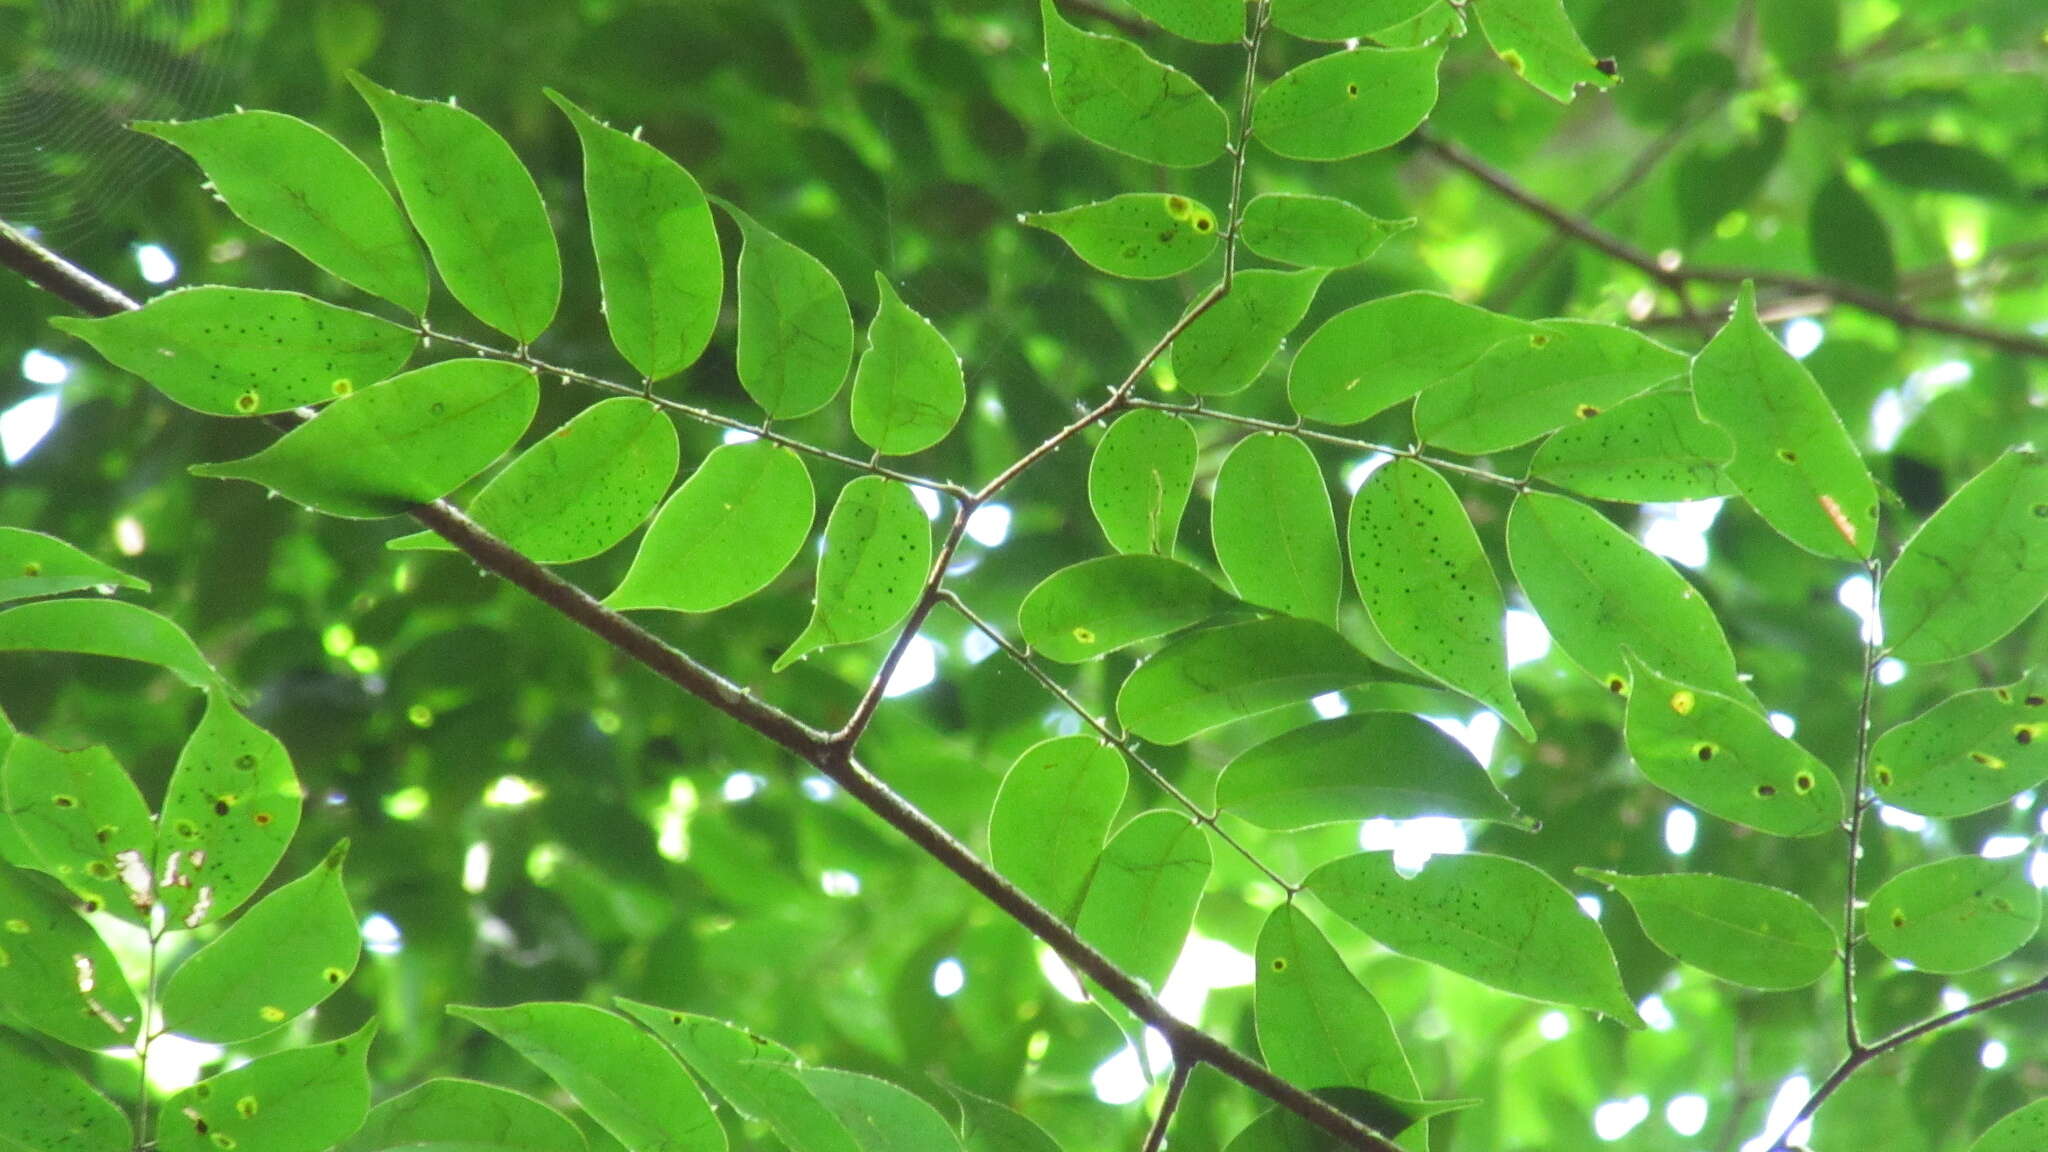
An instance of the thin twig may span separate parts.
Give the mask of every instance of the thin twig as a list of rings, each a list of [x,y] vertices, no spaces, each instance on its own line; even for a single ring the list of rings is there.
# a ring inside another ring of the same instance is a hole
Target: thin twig
[[[1176,1058],[1166,1092],[1157,1115],[1142,1146],[1142,1152],[1160,1152],[1165,1147],[1167,1133],[1173,1118],[1178,1109],[1188,1080],[1195,1066],[1193,1062]]]
[[[1851,798],[1851,811],[1847,827],[1847,857],[1843,920],[1843,982],[1846,1049],[1852,1057],[1862,1049],[1857,1013],[1855,956],[1857,941],[1855,930],[1862,826],[1869,803],[1866,793],[1869,767],[1872,709],[1877,667],[1880,655],[1874,620],[1862,626],[1863,655]],[[1882,576],[1882,563],[1874,558],[1865,565],[1870,587],[1873,619]]]
[[[1534,486],[1533,482],[1425,453],[1418,448],[1405,448],[1324,432],[1297,424],[1284,423],[1226,412],[1203,405],[1193,405],[1134,398],[1128,406],[1135,408],[1147,408],[1197,419],[1206,419],[1264,431],[1284,433],[1323,443],[1410,459],[1483,482],[1520,491],[1528,491]]]

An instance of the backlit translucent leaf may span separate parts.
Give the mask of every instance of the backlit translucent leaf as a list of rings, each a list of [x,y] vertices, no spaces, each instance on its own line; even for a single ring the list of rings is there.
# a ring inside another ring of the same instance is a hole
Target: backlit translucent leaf
[[[1531,466],[1531,476],[1595,499],[1635,502],[1675,502],[1735,495],[1737,490],[1724,476],[1721,465],[1734,455],[1734,443],[1722,429],[1699,418],[1690,391],[1672,390],[1642,395],[1563,427],[1540,446]]]
[[[105,585],[149,590],[150,583],[106,564],[59,538],[20,528],[0,527],[0,601],[53,595]]]
[[[693,612],[714,611],[760,591],[786,568],[808,538],[815,515],[815,493],[807,468],[792,451],[765,441],[753,441],[717,447],[659,511],[621,585],[605,601],[618,609],[657,608]]]
[[[1644,1026],[1621,982],[1615,961],[1597,922],[1587,916],[1572,894],[1543,872],[1521,861],[1488,854],[1437,854],[1415,876],[1405,879],[1396,869],[1392,852],[1367,852],[1348,856],[1320,867],[1305,880],[1305,888],[1331,910],[1391,950],[1445,968],[1507,992],[1538,1000],[1574,1005],[1606,1014],[1635,1029]]]
[[[1120,552],[1171,554],[1192,485],[1197,451],[1196,433],[1184,419],[1162,412],[1140,409],[1117,418],[1094,451],[1089,474],[1089,497],[1094,514],[1111,546]]]
[[[471,359],[447,361],[409,372],[348,395],[257,454],[240,460],[192,467],[195,476],[249,480],[316,510],[339,518],[374,519],[400,514],[413,504],[437,500],[480,472],[513,446],[531,421],[538,403],[538,382],[532,371],[512,363]]]
[[[484,121],[452,104],[415,99],[383,88],[354,72],[348,75],[379,121],[385,155],[402,201],[451,294],[479,320],[525,345],[539,336],[552,322],[561,296],[561,261],[547,213],[535,182],[508,143]]]
[[[230,689],[179,625],[147,609],[124,602],[104,599],[70,599],[30,602],[0,612],[0,651],[65,651],[120,658],[159,665],[194,687]]]
[[[833,1112],[819,1100],[798,1074],[801,1065],[792,1051],[774,1041],[724,1022],[621,999],[619,1007],[641,1022],[674,1051],[739,1115],[767,1126],[791,1152],[865,1152]]]
[[[1216,784],[1216,803],[1221,810],[1266,828],[1289,830],[1337,822],[1441,816],[1493,821],[1527,827],[1533,823],[1515,809],[1464,747],[1432,725],[1412,715],[1360,712],[1305,725],[1251,748],[1232,761]]]
[[[1837,963],[1841,940],[1836,930],[1808,901],[1781,889],[1713,874],[1626,875],[1582,867],[1578,873],[1615,889],[1629,901],[1647,937],[1672,957],[1732,984],[1768,990],[1789,990],[1815,983]]]
[[[1490,47],[1519,77],[1554,99],[1569,104],[1580,84],[1605,89],[1616,83],[1618,72],[1611,61],[1602,61],[1589,52],[1573,27],[1562,0],[1489,0],[1472,6]]]
[[[1948,698],[1912,720],[1886,731],[1876,742],[1871,753],[1872,777],[1876,790],[1888,804],[1934,818],[1953,818],[1988,809],[2048,780],[2048,671],[2038,670],[2016,685],[1970,691]]]
[[[1817,191],[1808,214],[1809,249],[1816,270],[1823,275],[1862,285],[1889,297],[1897,291],[1898,272],[1890,236],[1883,217],[1839,169]]]
[[[1565,497],[1527,491],[1518,496],[1509,515],[1507,543],[1517,581],[1559,646],[1572,660],[1610,690],[1625,692],[1628,684],[1627,650],[1674,678],[1754,705],[1754,695],[1738,677],[1734,655],[1711,607],[1669,561],[1649,551],[1635,537],[1589,506]]]
[[[450,1014],[475,1024],[516,1049],[576,1099],[577,1103],[631,1152],[724,1152],[726,1136],[700,1090],[674,1056],[623,1017],[590,1005],[556,1002],[534,1002],[504,1008],[450,1007]]]
[[[2028,1152],[2048,1146],[2048,1099],[2041,1099],[2007,1114],[1989,1128],[1971,1145],[1970,1152]]]
[[[342,841],[309,873],[272,891],[173,972],[163,991],[162,1009],[167,1027],[188,1037],[214,1043],[241,1042],[270,1032],[334,994],[353,971],[361,950],[361,933],[344,887],[342,869],[348,842]]]
[[[1161,636],[1231,609],[1237,603],[1207,576],[1185,564],[1160,556],[1132,554],[1102,557],[1065,568],[1044,580],[1028,594],[1019,610],[1019,631],[1035,655],[1062,663],[1078,663],[1137,642]]]
[[[1258,97],[1253,123],[1253,135],[1270,150],[1287,158],[1322,161],[1339,160],[1386,148],[1409,136],[1428,116],[1438,100],[1437,67],[1445,51],[1442,44],[1402,49],[1356,47],[1311,60],[1273,81]]]
[[[1003,1103],[982,1097],[958,1087],[947,1085],[948,1090],[959,1103],[961,1114],[960,1133],[962,1143],[967,1152],[1060,1152],[1059,1145],[1038,1124]]]
[[[1322,268],[1292,272],[1254,270],[1237,273],[1230,292],[1190,324],[1175,340],[1170,354],[1177,385],[1193,395],[1229,395],[1243,390],[1257,380],[1287,337],[1306,314],[1326,273]]]
[[[1363,263],[1372,256],[1386,239],[1413,226],[1413,219],[1382,220],[1345,201],[1325,196],[1269,193],[1254,197],[1245,205],[1240,233],[1247,248],[1266,259],[1306,267],[1343,268]]]
[[[88,911],[103,910],[142,924],[155,901],[155,829],[146,803],[131,778],[104,745],[63,750],[24,733],[14,735],[0,770],[0,802],[28,855],[27,864],[55,876],[82,899]]]
[[[413,332],[377,317],[288,292],[209,286],[175,291],[159,297],[141,309],[97,319],[58,317],[52,324],[85,340],[114,364],[143,378],[173,401],[199,412],[227,416],[270,414],[331,400],[397,372],[409,359],[419,339]]]
[[[1778,836],[1812,836],[1834,831],[1844,816],[1843,794],[1832,770],[1795,742],[1778,734],[1750,702],[1733,699],[1703,687],[1685,685],[1631,658],[1631,681],[1623,731],[1628,751],[1648,779],[1671,794],[1711,815]]]
[[[1385,297],[1352,307],[1330,318],[1302,345],[1293,362],[1288,391],[1294,410],[1309,419],[1336,425],[1357,424],[1470,366],[1494,345],[1509,337],[1538,331],[1531,325],[1433,293],[1413,292]]]
[[[128,1152],[135,1147],[134,1133],[126,1113],[72,1071],[49,1058],[27,1037],[0,1029],[0,1083],[8,1084],[8,1092],[0,1098],[0,1147],[25,1152]]]
[[[694,177],[651,145],[601,123],[552,88],[545,92],[575,126],[584,150],[584,187],[603,295],[603,312],[615,346],[644,378],[657,381],[683,371],[702,354],[715,328],[723,294],[723,267],[717,234],[708,203]]]
[[[1897,561],[1884,576],[1880,601],[1886,646],[1891,654],[1911,662],[1945,661],[1978,651],[2009,633],[2048,599],[2048,458],[2031,451],[2009,451],[1956,492],[1908,541]]]
[[[1287,434],[1259,433],[1238,442],[1222,464],[1214,487],[1211,533],[1217,560],[1241,599],[1263,607],[1335,625],[1344,569],[1329,492],[1316,456],[1300,439]]]
[[[156,870],[160,883],[158,893],[171,928],[190,928],[216,920],[233,911],[257,891],[274,869],[300,824],[303,793],[284,745],[253,723],[217,693],[211,693],[203,717],[185,745],[172,772],[158,823]]]
[[[1876,537],[1877,492],[1869,474],[1839,416],[1805,367],[1778,343],[1757,319],[1753,288],[1745,284],[1731,319],[1693,361],[1692,386],[1700,415],[1729,433],[1736,453],[1724,467],[1725,475],[1768,523],[1793,543],[1822,556],[1858,560],[1870,556]]]
[[[424,314],[430,294],[426,266],[410,228],[388,191],[357,156],[323,130],[297,118],[270,111],[244,111],[185,123],[140,122],[133,128],[166,141],[190,155],[204,171],[215,192],[241,220],[289,246],[326,271],[364,291],[390,300],[414,315]]]
[[[960,1142],[943,1116],[916,1094],[880,1079],[856,1073],[830,1069],[803,1068],[795,1074],[820,1102],[837,1116],[861,1152],[959,1152]]]
[[[1415,1126],[1431,1116],[1467,1109],[1480,1102],[1475,1100],[1424,1101],[1410,1100],[1362,1089],[1338,1087],[1314,1092],[1322,1099],[1357,1119],[1378,1134],[1401,1137],[1402,1147],[1421,1147],[1425,1132]],[[1277,1105],[1267,1109],[1229,1141],[1225,1152],[1333,1152],[1345,1146],[1335,1142],[1326,1131]]]
[[[931,530],[922,510],[907,485],[876,476],[862,476],[845,485],[827,522],[824,552],[819,560],[812,618],[804,631],[777,660],[774,667],[779,672],[813,649],[867,640],[884,632],[907,616],[916,604],[931,563]]]
[[[1187,168],[1203,166],[1224,154],[1228,129],[1226,118],[1218,103],[1189,76],[1150,57],[1138,45],[1114,36],[1086,32],[1064,20],[1052,0],[1041,0],[1047,68],[1053,103],[1062,118],[1081,135],[1104,147],[1168,167]]]
[[[377,1024],[373,1021],[344,1039],[269,1054],[175,1093],[160,1106],[157,1146],[165,1152],[323,1152],[359,1129],[369,1110],[369,1087],[366,1059]]]
[[[362,1127],[340,1148],[339,1152],[586,1152],[585,1138],[567,1118],[534,1098],[494,1085],[453,1078],[435,1078],[372,1107]]]
[[[1427,442],[1462,454],[1479,455],[1512,447],[1600,412],[1650,388],[1684,375],[1687,363],[1682,355],[1627,328],[1570,320],[1541,321],[1527,339],[1502,340],[1466,370],[1421,393],[1415,407],[1416,432]]]
[[[1377,469],[1358,491],[1350,513],[1349,544],[1354,578],[1373,624],[1392,650],[1427,674],[1492,708],[1527,739],[1534,734],[1509,681],[1504,630],[1505,604],[1497,580],[1461,502],[1448,483],[1428,466],[1404,457]]]
[[[1890,879],[1868,898],[1864,911],[1864,926],[1871,942],[1888,956],[1932,973],[1957,973],[1983,967],[2012,954],[2033,938],[2041,923],[2040,892],[2029,877],[2032,851],[1997,859],[1963,855],[1912,868]]]
[[[1020,217],[1021,223],[1056,234],[1087,264],[1112,275],[1135,279],[1165,279],[1190,270],[1207,260],[1217,247],[1217,219],[1202,203],[1174,194],[1128,193],[1103,201],[1053,212],[1029,213]]]
[[[1220,725],[1290,705],[1304,704],[1316,696],[1374,679],[1375,668],[1359,651],[1327,624],[1291,617],[1274,617],[1206,629],[1175,639],[1130,674],[1117,695],[1117,716],[1131,733],[1152,743],[1177,744]]]
[[[749,215],[720,200],[743,231],[743,248],[738,268],[738,321],[737,370],[741,385],[771,419],[787,419],[809,414],[829,404],[844,384],[854,349],[854,327],[844,291],[832,273],[816,258],[755,222]]]
[[[1275,26],[1292,35],[1311,40],[1338,41],[1364,37],[1412,18],[1430,7],[1437,0],[1273,0],[1272,19]]]
[[[1420,1097],[1420,1088],[1386,1011],[1349,969],[1316,925],[1294,905],[1282,904],[1269,915],[1256,943],[1254,994],[1259,1049],[1269,1069],[1292,1083],[1315,1090],[1337,1087],[1361,1088],[1408,1100]]]
[[[1120,751],[1089,734],[1045,740],[1024,752],[1006,773],[989,818],[990,859],[996,868],[1028,895],[1064,919],[1072,920],[1128,786],[1128,768]]]
[[[939,444],[954,427],[966,403],[962,362],[940,331],[928,320],[905,305],[886,278],[877,273],[878,309],[868,331],[868,344],[857,369],[852,395],[852,425],[856,434],[880,455],[908,455]]]
[[[673,483],[680,455],[674,423],[655,405],[642,399],[622,396],[600,401],[524,451],[480,491],[468,509],[472,519],[526,557],[544,564],[570,564],[608,551],[641,524]],[[431,532],[419,532],[390,542],[392,549],[453,550],[453,545]]]
[[[1142,813],[1120,828],[1103,850],[1085,894],[1076,923],[1077,932],[1124,971],[1160,989],[1185,943],[1213,863],[1205,832],[1179,813],[1156,810]]]
[[[131,1042],[143,1012],[116,959],[91,926],[55,888],[29,872],[0,863],[0,1012],[10,1023],[31,1027],[79,1049],[100,1050]],[[0,1068],[25,1054],[7,1045],[18,1043],[6,1029],[0,1029]],[[23,1130],[9,1123],[7,1132]],[[13,1099],[12,1092],[0,1095],[0,1099]],[[0,1083],[16,1083],[0,1075]]]
[[[1215,44],[1236,44],[1244,37],[1246,30],[1246,6],[1243,0],[1132,0],[1132,5],[1155,23],[1178,36],[1201,42]]]

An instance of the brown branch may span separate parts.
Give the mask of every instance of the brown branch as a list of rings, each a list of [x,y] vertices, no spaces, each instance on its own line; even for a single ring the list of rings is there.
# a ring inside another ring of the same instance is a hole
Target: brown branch
[[[1166,1136],[1172,1120],[1179,1107],[1186,1085],[1195,1065],[1176,1059],[1167,1090],[1156,1118],[1142,1146],[1142,1152],[1161,1152],[1166,1143]]]

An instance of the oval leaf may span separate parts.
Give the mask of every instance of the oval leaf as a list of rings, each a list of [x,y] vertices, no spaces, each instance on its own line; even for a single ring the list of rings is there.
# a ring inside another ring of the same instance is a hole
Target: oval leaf
[[[721,200],[720,205],[740,224],[744,244],[737,271],[738,301],[737,371],[741,385],[770,419],[791,419],[817,411],[833,401],[843,384],[853,355],[854,329],[847,298],[836,277],[816,258],[755,222],[751,217]]]
[[[1864,911],[1865,929],[1872,943],[1890,957],[1927,972],[1954,973],[1974,970],[2007,957],[2032,940],[2041,923],[2040,893],[2029,876],[2032,851],[1998,859],[1969,856],[1956,857],[1909,869],[1886,882],[1869,898]]]
[[[1132,0],[1132,5],[1159,26],[1183,38],[1211,44],[1238,44],[1245,35],[1246,9],[1243,0]]]
[[[861,1152],[959,1152],[960,1142],[944,1118],[919,1096],[895,1085],[870,1076],[830,1069],[802,1068],[795,1075],[821,1104],[836,1115]]]
[[[1252,198],[1244,207],[1240,232],[1247,249],[1270,260],[1305,267],[1344,268],[1363,263],[1375,253],[1386,239],[1413,226],[1414,220],[1382,220],[1345,201],[1325,196],[1267,193]]]
[[[1489,0],[1475,7],[1483,33],[1494,52],[1523,80],[1557,101],[1570,103],[1579,85],[1590,85],[1603,90],[1614,85],[1619,75],[1612,62],[1600,60],[1587,50],[1573,26],[1561,0]]]
[[[1534,332],[1534,326],[1433,293],[1414,292],[1385,297],[1349,308],[1326,321],[1303,345],[1292,364],[1288,389],[1290,403],[1302,417],[1333,425],[1357,424],[1470,366],[1497,343],[1512,336]]]
[[[1232,449],[1218,472],[1212,504],[1212,538],[1217,560],[1240,598],[1257,605],[1335,626],[1344,570],[1330,496],[1316,455],[1299,439],[1287,434],[1257,433],[1241,441]]]
[[[1544,442],[1531,465],[1531,476],[1594,499],[1634,502],[1677,502],[1735,495],[1737,491],[1722,472],[1722,465],[1734,455],[1734,444],[1725,431],[1698,418],[1690,391],[1671,390],[1640,396],[1566,426]]]
[[[1156,988],[1162,987],[1185,942],[1211,870],[1212,857],[1204,830],[1178,813],[1155,809],[1133,818],[1104,847],[1082,902],[1075,926],[1079,935],[1128,973]]]
[[[1309,40],[1342,41],[1365,37],[1413,18],[1432,6],[1436,0],[1273,0],[1271,7],[1273,25],[1292,35]]]
[[[622,583],[604,602],[617,609],[655,608],[689,612],[712,612],[762,590],[788,566],[808,538],[815,515],[815,494],[807,468],[792,451],[764,441],[751,441],[717,448],[659,511]]]
[[[1877,792],[1887,804],[1934,818],[1947,819],[1975,813],[2000,804],[2048,779],[2048,671],[2039,671],[2013,686],[1969,691],[1943,701],[1915,719],[1883,733],[1871,752],[1872,775]]]
[[[1179,275],[1203,263],[1217,248],[1217,220],[1213,213],[1198,201],[1172,194],[1129,193],[1104,201],[1053,212],[1023,214],[1019,222],[1060,236],[1084,262],[1105,273],[1131,279],[1161,279]]]
[[[0,800],[28,857],[25,862],[56,877],[83,900],[86,911],[105,911],[144,925],[156,900],[155,833],[148,806],[131,778],[104,745],[62,750],[28,735],[16,733],[8,748],[4,766],[0,766]]]
[[[1955,493],[1911,538],[1883,580],[1880,601],[1886,646],[1891,654],[1911,662],[1943,661],[1971,654],[2007,635],[2048,599],[2048,458],[2031,451],[2007,452]]]
[[[1032,898],[1066,920],[1072,920],[1128,787],[1128,768],[1119,750],[1091,736],[1079,735],[1046,740],[1025,751],[1006,773],[990,814],[989,837],[991,861],[998,870]]]
[[[1062,663],[1079,663],[1143,640],[1165,635],[1229,610],[1237,603],[1201,572],[1163,556],[1134,555],[1101,557],[1065,568],[1044,580],[1027,595],[1019,611],[1019,633],[1035,655]]]
[[[863,1152],[844,1126],[798,1075],[800,1065],[792,1051],[772,1040],[721,1021],[620,999],[619,1007],[638,1020],[680,1056],[739,1115],[767,1126],[792,1152]]]
[[[2007,1114],[1981,1135],[1970,1147],[1970,1152],[2030,1152],[2048,1146],[2048,1099],[2041,1099]]]
[[[438,499],[479,473],[514,445],[532,420],[538,403],[538,381],[530,370],[511,363],[471,359],[447,361],[406,373],[349,395],[255,455],[236,461],[193,466],[195,476],[249,480],[325,514],[349,519],[375,519],[400,514],[413,505]]]
[[[1063,119],[1081,135],[1107,148],[1168,167],[1187,168],[1203,166],[1224,154],[1228,130],[1225,114],[1215,100],[1187,75],[1155,60],[1134,44],[1114,36],[1086,32],[1064,20],[1052,0],[1041,0],[1047,71],[1054,105]]]
[[[1888,297],[1897,293],[1898,270],[1888,227],[1871,202],[1837,169],[1816,193],[1807,217],[1809,249],[1815,267],[1822,275],[1862,285]]]
[[[916,605],[931,562],[931,532],[924,513],[909,488],[900,482],[866,475],[844,486],[825,527],[824,550],[818,565],[813,615],[806,629],[777,660],[773,669],[779,672],[815,648],[861,642],[881,634],[905,618]]]
[[[1327,271],[1319,268],[1294,272],[1253,270],[1237,273],[1231,291],[1193,321],[1172,343],[1171,362],[1178,386],[1192,395],[1233,395],[1254,383],[1308,310]]]
[[[1088,482],[1091,507],[1111,546],[1121,553],[1171,554],[1192,485],[1197,453],[1195,430],[1184,419],[1162,412],[1140,409],[1119,417],[1100,441],[1092,457]]]
[[[149,610],[120,601],[81,598],[24,603],[0,613],[0,651],[63,651],[118,658],[159,665],[193,687],[227,691],[232,698],[239,698],[203,656],[189,636],[174,622]]]
[[[11,1024],[25,1025],[78,1048],[96,1051],[132,1042],[143,1011],[112,953],[91,926],[48,883],[23,870],[0,864],[0,1010]],[[0,1067],[21,1054],[6,1046],[17,1041],[8,1030],[0,1029]],[[5,1131],[17,1135],[22,1129],[10,1123]],[[0,1081],[12,1085],[17,1082],[0,1076]],[[45,1057],[39,1062],[56,1066]]]
[[[1527,339],[1502,340],[1463,372],[1421,393],[1415,408],[1416,433],[1426,441],[1461,454],[1478,455],[1513,447],[1602,411],[1626,399],[1684,374],[1687,361],[1678,353],[1627,328],[1570,320],[1541,321]]]
[[[376,1026],[373,1021],[346,1038],[260,1057],[172,1095],[161,1107],[158,1146],[164,1152],[222,1152],[226,1149],[272,1152],[323,1152],[356,1131],[367,1116],[369,1101],[367,1055]]]
[[[1271,912],[1257,939],[1255,956],[1254,1011],[1259,1048],[1270,1070],[1290,1082],[1319,1090],[1337,1087],[1362,1088],[1405,1100],[1418,1097],[1421,1090],[1387,1013],[1366,987],[1357,980],[1321,931],[1297,907],[1285,903]]]
[[[183,748],[169,780],[158,827],[155,869],[160,881],[159,894],[171,927],[192,928],[216,920],[235,910],[261,887],[285,852],[301,821],[302,790],[284,746],[217,694],[210,694],[204,715]]]
[[[1815,983],[1838,962],[1841,939],[1833,926],[1808,902],[1785,890],[1711,874],[1625,875],[1583,867],[1579,873],[1615,889],[1628,900],[1649,940],[1675,959],[1736,985],[1767,990],[1789,990]]]
[[[1306,62],[1276,79],[1259,95],[1253,120],[1253,135],[1271,151],[1289,158],[1317,161],[1339,160],[1386,148],[1404,139],[1426,119],[1437,102],[1437,67],[1445,51],[1442,43],[1403,49],[1356,47]]]
[[[1176,639],[1132,672],[1118,693],[1116,708],[1119,719],[1132,734],[1153,743],[1176,744],[1223,724],[1290,705],[1304,704],[1319,695],[1374,679],[1374,666],[1329,625],[1293,617],[1273,617],[1211,628]]]
[[[965,405],[965,384],[961,360],[934,324],[905,305],[885,277],[876,275],[880,304],[868,330],[868,344],[856,372],[852,396],[851,420],[854,432],[880,455],[907,455],[935,446],[954,428]]]
[[[136,1146],[132,1125],[122,1110],[73,1072],[47,1056],[28,1038],[0,1029],[0,1082],[9,1085],[9,1092],[0,1099],[0,1128],[14,1147],[39,1152],[128,1152]]]
[[[53,595],[100,586],[116,586],[148,591],[150,583],[106,564],[59,538],[20,528],[0,527],[0,602]]]
[[[1338,822],[1442,816],[1493,821],[1531,829],[1534,823],[1517,811],[1460,743],[1416,716],[1393,713],[1357,713],[1308,724],[1247,750],[1230,763],[1216,784],[1217,808],[1266,829],[1291,830]]]
[[[529,1096],[493,1085],[453,1078],[431,1079],[372,1108],[361,1129],[340,1147],[339,1152],[585,1152],[588,1145],[573,1123],[553,1109]]]

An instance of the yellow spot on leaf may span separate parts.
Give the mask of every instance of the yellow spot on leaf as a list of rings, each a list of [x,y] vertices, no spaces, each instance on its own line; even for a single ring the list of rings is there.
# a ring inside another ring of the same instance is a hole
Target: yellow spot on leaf
[[[1693,710],[1696,703],[1696,696],[1692,691],[1683,689],[1674,693],[1670,699],[1670,706],[1675,713],[1681,716],[1688,716]]]
[[[275,1024],[284,1022],[288,1017],[284,1010],[274,1005],[265,1005],[260,1009],[259,1014],[264,1021]]]

